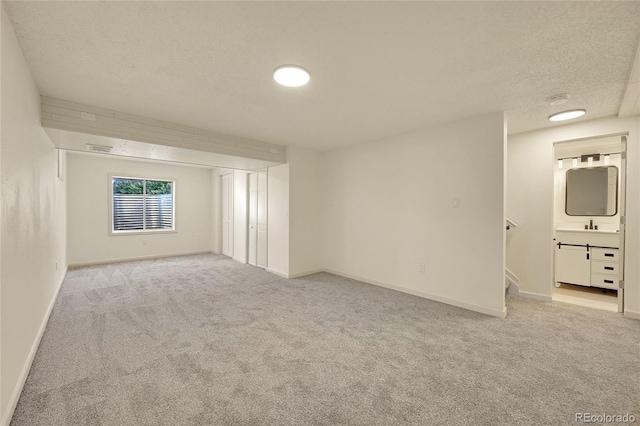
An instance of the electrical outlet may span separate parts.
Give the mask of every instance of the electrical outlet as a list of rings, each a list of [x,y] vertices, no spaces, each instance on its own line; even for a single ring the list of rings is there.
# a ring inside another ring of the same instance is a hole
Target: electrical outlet
[[[458,198],[453,198],[453,200],[452,207],[455,208],[459,208],[460,206],[460,199]]]
[[[419,263],[419,272],[421,273],[425,273],[426,267],[427,266],[423,263]]]

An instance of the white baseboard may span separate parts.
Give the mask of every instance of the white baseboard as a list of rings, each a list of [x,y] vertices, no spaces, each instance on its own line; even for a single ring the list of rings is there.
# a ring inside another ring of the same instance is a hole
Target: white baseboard
[[[519,277],[514,273],[507,267],[505,267],[505,277],[508,279],[513,283],[517,285],[519,285],[520,281]]]
[[[73,269],[82,267],[101,265],[115,263],[120,263],[144,260],[160,259],[181,256],[185,256],[192,255],[214,253],[208,249],[204,251],[184,252],[169,254],[153,255],[136,257],[122,258],[84,262],[69,264],[69,269]]]
[[[520,289],[519,285],[513,282],[512,281],[507,290],[507,293],[514,296],[518,296],[520,293]]]
[[[316,270],[311,270],[303,272],[295,273],[296,274],[291,274],[287,277],[290,279],[299,278],[305,276],[314,274],[326,271],[323,269],[314,269]]]
[[[505,318],[507,313],[506,307],[501,310],[496,310],[455,300],[419,291],[397,286],[382,282],[361,277],[328,269],[324,269],[324,271],[336,275],[356,280],[370,284],[413,295],[435,301],[458,307],[469,310],[488,315],[501,318]]]
[[[319,269],[302,272],[297,273],[293,274],[289,274],[270,268],[266,267],[268,268],[265,268],[266,271],[287,279],[291,279],[298,278],[309,275],[317,273],[323,272],[326,270],[322,269]]]
[[[246,264],[248,263],[246,259],[233,256],[232,259],[232,260],[236,261],[240,263]]]
[[[624,316],[631,319],[640,320],[640,311],[636,311],[627,309],[625,309],[624,314]]]
[[[51,313],[56,301],[62,284],[66,276],[69,267],[65,267],[64,271],[60,280],[57,284],[55,291],[32,346],[27,359],[19,376],[18,381],[9,400],[6,412],[0,423],[3,426],[8,426],[10,423],[21,394],[25,384],[31,367],[47,324]]]
[[[274,274],[279,276],[283,278],[289,279],[289,275],[280,271],[273,269],[266,267],[268,268],[265,268],[266,271]]]
[[[531,292],[520,290],[519,292],[519,296],[525,298],[542,301],[549,302],[553,301],[552,300],[552,296],[550,295],[546,295],[538,293]]]

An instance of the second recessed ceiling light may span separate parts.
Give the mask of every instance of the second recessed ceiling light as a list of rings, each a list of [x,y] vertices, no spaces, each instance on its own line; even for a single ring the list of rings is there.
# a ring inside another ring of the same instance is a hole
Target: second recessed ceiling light
[[[282,65],[274,70],[274,74],[273,75],[276,82],[284,86],[291,87],[299,87],[307,84],[310,79],[310,75],[308,71],[302,67],[295,65]]]

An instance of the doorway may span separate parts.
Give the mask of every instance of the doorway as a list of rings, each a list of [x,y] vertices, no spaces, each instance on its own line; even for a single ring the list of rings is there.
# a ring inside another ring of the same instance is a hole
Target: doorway
[[[552,300],[612,311],[624,312],[624,257],[626,190],[626,135],[613,135],[593,138],[554,143],[554,254]]]

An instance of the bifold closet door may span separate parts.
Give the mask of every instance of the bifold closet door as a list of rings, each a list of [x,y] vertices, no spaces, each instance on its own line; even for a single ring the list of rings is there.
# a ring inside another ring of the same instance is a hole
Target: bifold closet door
[[[266,268],[267,262],[267,171],[259,171],[249,174],[249,248],[248,263],[261,268]]]
[[[255,266],[258,266],[257,260],[258,254],[258,176],[257,172],[249,174],[249,232],[248,259],[248,263]]]
[[[268,197],[267,188],[267,170],[263,170],[256,173],[257,177],[257,267],[266,268],[267,264],[267,201]]]
[[[222,175],[221,201],[222,219],[222,254],[231,257],[233,256],[233,199],[232,178],[232,174]]]

